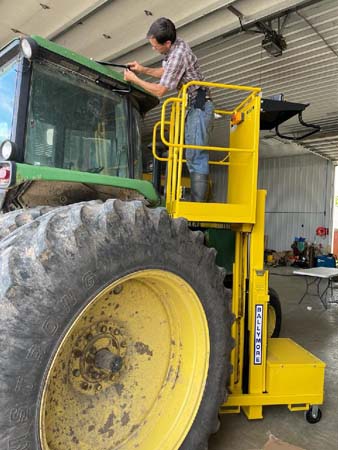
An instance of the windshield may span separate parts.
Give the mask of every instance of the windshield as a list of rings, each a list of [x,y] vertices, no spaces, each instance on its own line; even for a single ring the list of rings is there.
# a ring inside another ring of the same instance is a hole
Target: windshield
[[[5,140],[11,138],[12,123],[14,114],[14,108],[15,94],[17,75],[17,60],[11,62],[0,68],[0,144]]]
[[[47,63],[39,63],[35,62],[33,69],[26,135],[25,160],[29,164],[40,165],[126,177],[130,176],[130,171],[128,165],[128,142],[127,103],[126,98],[99,86],[88,80],[58,66]]]

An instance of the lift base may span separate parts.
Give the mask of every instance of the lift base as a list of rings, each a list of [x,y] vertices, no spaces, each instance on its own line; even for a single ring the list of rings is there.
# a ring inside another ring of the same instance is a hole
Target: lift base
[[[290,411],[307,410],[313,405],[319,405],[323,403],[324,387],[324,375],[325,363],[290,339],[284,338],[268,339],[268,348],[266,368],[266,392],[259,393],[239,394],[230,394],[226,403],[221,406],[220,413],[238,413],[242,409],[249,419],[259,419],[263,418],[263,406],[272,405],[287,405]]]

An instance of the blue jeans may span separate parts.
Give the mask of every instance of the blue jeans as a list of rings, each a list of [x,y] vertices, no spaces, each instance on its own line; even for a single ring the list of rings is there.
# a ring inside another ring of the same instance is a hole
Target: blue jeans
[[[208,143],[213,123],[213,112],[214,106],[211,101],[206,101],[204,110],[198,109],[191,107],[188,111],[185,126],[185,143],[187,144],[207,146]],[[195,172],[201,174],[209,174],[209,167],[208,163],[209,159],[209,151],[192,149],[187,148],[186,153],[187,165],[190,173]]]

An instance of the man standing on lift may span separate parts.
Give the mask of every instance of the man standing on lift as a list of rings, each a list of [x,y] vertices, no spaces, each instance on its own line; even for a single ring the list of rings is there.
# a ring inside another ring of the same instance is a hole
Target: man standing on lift
[[[158,18],[151,26],[147,34],[147,38],[153,49],[164,56],[161,68],[152,68],[144,67],[136,61],[127,64],[131,69],[124,72],[124,79],[134,83],[156,96],[162,97],[170,90],[175,89],[179,90],[183,84],[194,80],[202,82],[203,78],[196,57],[187,43],[183,40],[176,36],[176,28],[172,21],[166,18]],[[185,128],[185,144],[204,146],[208,144],[208,140],[212,123],[214,107],[207,89],[193,85],[188,88],[189,102]],[[187,149],[186,153],[187,165],[190,173],[191,183],[191,201],[203,202],[207,200],[209,165],[209,152],[204,150]],[[159,83],[148,82],[139,78],[136,73],[144,74],[160,79]]]

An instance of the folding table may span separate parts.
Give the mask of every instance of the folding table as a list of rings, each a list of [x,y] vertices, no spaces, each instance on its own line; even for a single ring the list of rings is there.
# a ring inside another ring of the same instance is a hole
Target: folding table
[[[327,309],[327,302],[326,300],[327,292],[334,277],[338,277],[338,268],[316,267],[317,268],[303,269],[293,271],[294,275],[304,276],[306,283],[306,290],[305,292],[299,301],[299,305],[307,295],[312,296],[317,296],[321,301],[325,309]],[[320,285],[322,280],[327,281],[327,284],[324,289],[322,293],[320,293]],[[313,284],[316,288],[316,293],[310,293],[310,288]]]

